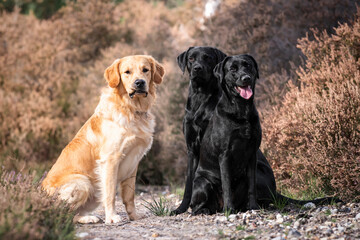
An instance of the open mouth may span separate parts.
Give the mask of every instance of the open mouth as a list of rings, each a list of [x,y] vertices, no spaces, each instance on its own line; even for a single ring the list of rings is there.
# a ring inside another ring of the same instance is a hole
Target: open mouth
[[[253,94],[253,92],[250,85],[246,86],[242,86],[244,87],[237,86],[236,85],[235,90],[239,93],[242,98],[247,99],[251,98],[251,97]]]
[[[131,93],[129,93],[130,98],[132,98],[136,95],[144,95],[144,97],[147,97],[148,93],[148,92],[141,90],[136,90]]]

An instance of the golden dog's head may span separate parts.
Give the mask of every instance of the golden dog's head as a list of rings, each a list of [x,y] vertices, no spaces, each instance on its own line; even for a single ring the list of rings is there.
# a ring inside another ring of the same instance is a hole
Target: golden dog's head
[[[129,98],[140,97],[146,97],[150,94],[154,95],[155,89],[155,84],[160,84],[162,80],[165,73],[163,66],[156,61],[153,57],[145,55],[134,55],[115,60],[113,64],[105,70],[104,76],[108,83],[111,88],[118,88],[121,94],[128,94]]]

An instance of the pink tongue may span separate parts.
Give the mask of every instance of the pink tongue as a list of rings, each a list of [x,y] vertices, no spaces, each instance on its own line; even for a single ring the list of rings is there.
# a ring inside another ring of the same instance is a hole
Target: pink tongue
[[[245,99],[249,99],[252,95],[253,93],[250,87],[246,86],[247,87],[237,87],[239,88],[237,89],[241,91],[239,92],[242,98],[243,97]]]

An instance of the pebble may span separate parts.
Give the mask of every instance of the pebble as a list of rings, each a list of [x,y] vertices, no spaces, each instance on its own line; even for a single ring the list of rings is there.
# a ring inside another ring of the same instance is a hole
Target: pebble
[[[159,233],[153,233],[151,237],[155,238],[159,237]]]
[[[281,214],[277,214],[276,217],[276,223],[280,223],[279,224],[284,222],[284,220]]]
[[[230,221],[234,221],[237,217],[237,215],[235,214],[231,214],[230,216],[229,214],[228,220]]]
[[[356,220],[360,220],[360,213],[358,213],[355,217]]]
[[[331,214],[335,215],[333,214],[336,214],[338,211],[338,209],[332,209],[330,210]]]
[[[88,236],[90,234],[86,232],[79,232],[81,233],[77,233],[76,236],[79,238],[83,238]]]
[[[300,237],[301,235],[301,233],[295,229],[291,229],[290,231],[289,229],[288,236],[291,237]]]
[[[300,222],[299,221],[295,221],[294,226],[295,230],[296,229],[300,226]]]
[[[311,209],[316,208],[316,205],[314,203],[310,202],[309,202],[305,204],[304,203],[303,208]]]
[[[223,222],[227,221],[227,217],[225,216],[217,216],[215,219],[216,222]]]

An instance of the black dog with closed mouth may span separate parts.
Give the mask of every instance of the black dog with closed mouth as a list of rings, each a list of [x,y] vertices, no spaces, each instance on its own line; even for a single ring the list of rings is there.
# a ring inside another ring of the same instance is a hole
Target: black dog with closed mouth
[[[170,214],[174,215],[179,214],[184,212],[188,209],[191,199],[194,175],[198,165],[200,149],[200,145],[207,126],[216,105],[221,95],[221,90],[219,86],[217,78],[213,75],[213,70],[217,64],[223,60],[226,56],[222,51],[212,47],[190,47],[188,50],[180,54],[177,58],[178,65],[183,72],[188,71],[190,80],[188,97],[185,110],[185,114],[183,122],[183,130],[187,146],[188,159],[187,172],[187,176],[183,200],[179,207]]]
[[[255,107],[254,100],[256,78],[259,78],[257,63],[250,55],[238,55],[225,58],[222,63],[218,64],[214,70],[215,75],[219,78],[223,93],[215,109],[214,114],[209,124],[204,136],[201,147],[199,165],[196,171],[194,182],[194,187],[190,206],[191,206],[193,214],[212,214],[223,209],[227,209],[233,211],[243,211],[247,209],[258,209],[256,189],[257,154],[261,141],[261,130],[258,112]]]

